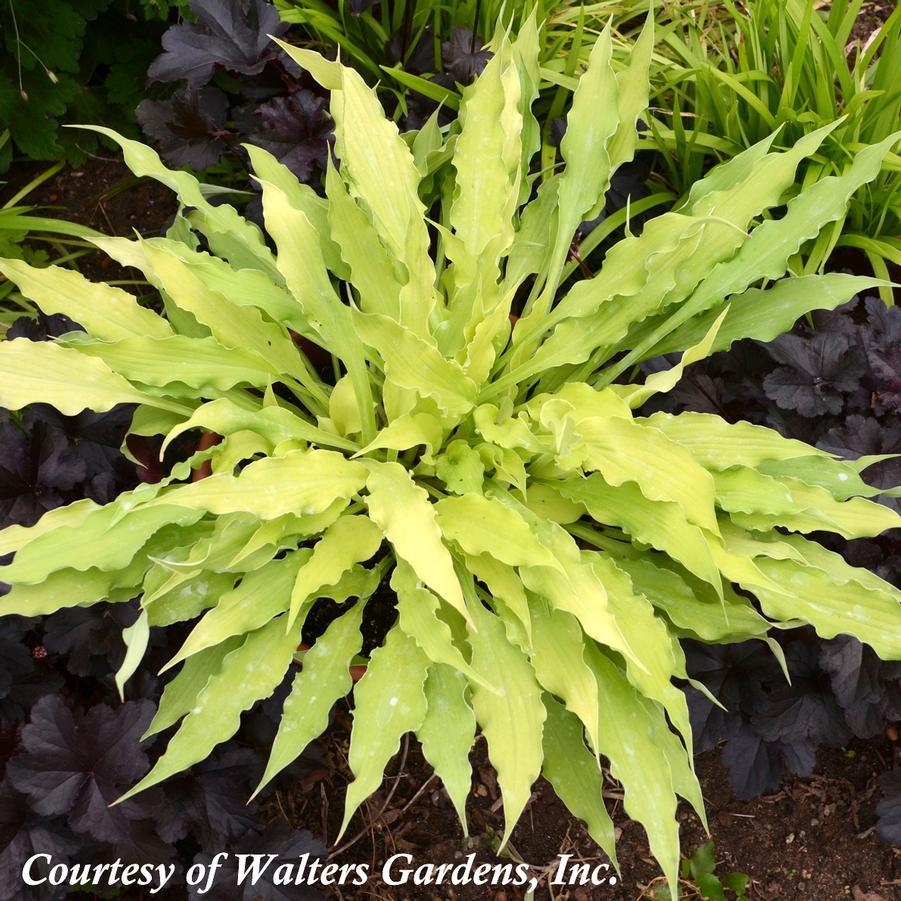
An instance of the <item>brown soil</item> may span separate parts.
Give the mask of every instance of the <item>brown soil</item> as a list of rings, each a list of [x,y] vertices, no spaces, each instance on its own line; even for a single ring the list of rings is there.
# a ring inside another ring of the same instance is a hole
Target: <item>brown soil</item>
[[[570,815],[544,780],[540,780],[508,846],[509,857],[495,856],[504,825],[499,790],[480,738],[471,755],[475,777],[468,807],[470,837],[465,839],[446,792],[430,770],[413,740],[394,758],[382,787],[352,820],[339,848],[330,849],[333,863],[370,865],[367,886],[332,888],[333,897],[350,901],[377,899],[384,901],[516,901],[525,897],[523,888],[386,886],[378,876],[382,865],[394,853],[410,853],[413,865],[457,863],[474,851],[478,863],[526,862],[541,881],[535,898],[557,901],[633,901],[649,897],[662,880],[649,852],[643,829],[624,815],[617,785],[609,783],[608,806],[617,828],[621,879],[615,886],[555,888],[549,895],[547,879],[562,854],[573,854],[572,860],[597,864],[608,862],[579,821]],[[821,752],[816,773],[809,779],[789,779],[779,793],[749,801],[736,800],[716,750],[696,758],[717,857],[717,874],[740,871],[751,876],[750,899],[781,901],[894,901],[901,898],[901,849],[889,846],[875,833],[875,806],[880,796],[876,780],[901,753],[901,746],[882,739],[839,750]],[[278,798],[277,809],[294,824],[334,841],[341,822],[344,789],[351,776],[347,765],[348,717],[342,714],[326,740],[330,766],[289,795]],[[696,816],[684,804],[680,810],[683,856],[688,856],[708,838]],[[688,882],[683,887],[684,899],[701,898]]]
[[[105,234],[132,237],[136,231],[143,236],[159,235],[177,208],[177,200],[172,191],[152,179],[137,179],[124,163],[97,157],[75,169],[65,167],[21,200],[18,205],[34,206],[33,215],[61,219],[85,225]],[[124,271],[101,253],[93,251],[77,260],[78,269],[91,280],[133,279],[140,276],[133,271]],[[22,162],[15,165],[9,173],[7,184],[0,189],[0,205],[48,167],[47,163]]]
[[[851,33],[851,39],[866,42],[872,34],[878,30],[894,11],[897,5],[896,0],[865,0],[860,11]]]

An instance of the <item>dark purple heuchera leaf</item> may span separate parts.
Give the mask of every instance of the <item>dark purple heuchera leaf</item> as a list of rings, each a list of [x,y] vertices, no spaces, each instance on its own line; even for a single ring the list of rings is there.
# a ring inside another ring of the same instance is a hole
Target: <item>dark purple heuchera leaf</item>
[[[812,311],[810,315],[814,332],[820,332],[825,331],[843,334],[857,342],[861,335],[861,325],[855,320],[859,317],[863,305],[861,299],[856,296],[851,300],[831,310],[826,309]],[[806,322],[802,327],[807,328]]]
[[[295,87],[294,82],[288,82],[286,87],[286,80],[283,70],[285,64],[281,66],[268,66],[258,75],[250,77],[245,77],[240,80],[240,96],[242,100],[261,102],[283,94]],[[297,77],[301,77],[303,73],[298,67]],[[307,79],[314,85],[312,78]]]
[[[714,747],[718,742],[732,735],[743,714],[761,708],[766,701],[765,684],[779,671],[775,658],[763,642],[750,641],[729,645],[707,645],[693,641],[684,643],[688,675],[702,682],[727,710],[714,705],[705,695],[693,688],[686,689],[696,747],[700,751]]]
[[[808,418],[793,411],[781,410],[767,400],[769,407],[764,416],[762,424],[775,430],[784,437],[796,439],[808,444],[815,446],[825,430],[837,425],[843,421],[840,417],[833,417],[825,416],[813,418]]]
[[[645,155],[638,155],[635,159],[623,164],[611,178],[610,186],[606,192],[604,205],[598,215],[579,224],[576,240],[580,240],[603,222],[606,218],[624,207],[629,203],[633,203],[649,194],[646,181],[650,173],[650,163]],[[640,234],[642,225],[655,215],[653,209],[631,217],[629,221],[631,231],[636,234]]]
[[[66,493],[87,476],[87,467],[76,451],[56,429],[48,428],[39,411],[26,410],[21,427],[6,410],[0,410],[0,507],[0,528],[11,524],[32,525],[45,512],[65,503]]]
[[[27,717],[27,712],[44,696],[58,693],[64,684],[63,678],[51,667],[42,661],[30,672],[16,679],[6,698],[0,701],[0,731],[10,726],[14,727]],[[0,779],[2,779],[4,762],[2,753],[0,753]]]
[[[844,334],[821,332],[808,339],[792,334],[781,336],[766,346],[774,359],[783,364],[765,377],[763,384],[767,396],[783,409],[796,411],[805,417],[816,417],[827,413],[840,414],[846,401],[843,395],[857,390],[866,371],[866,361],[862,351]]]
[[[205,84],[219,67],[237,75],[258,75],[270,61],[281,57],[281,51],[268,35],[281,36],[289,26],[280,20],[276,7],[262,0],[192,0],[191,9],[200,21],[176,25],[166,31],[162,40],[164,51],[148,68],[148,80],[167,82],[185,80],[196,87]]]
[[[35,623],[31,620],[16,616],[5,616],[0,621],[0,781],[4,778],[5,766],[17,743],[17,724],[21,722],[25,713],[41,696],[58,691],[62,684],[62,680],[45,659],[46,653],[40,648],[37,657],[28,644],[28,632]]]
[[[650,413],[659,410],[670,412],[693,411],[715,413],[732,422],[743,420],[758,424],[767,422],[767,407],[772,407],[762,391],[762,380],[773,369],[772,360],[756,341],[744,340],[734,344],[730,350],[688,367],[679,383],[671,392],[653,396],[643,409]],[[645,374],[669,368],[680,360],[681,354],[670,354],[663,357],[653,358],[640,365]]]
[[[896,414],[901,413],[901,309],[894,307],[888,308],[879,298],[871,297],[865,300],[868,330],[864,337],[867,357],[874,383],[874,394],[878,413],[890,412]]]
[[[0,718],[0,783],[5,781],[6,766],[9,760],[13,755],[18,745],[18,727],[13,723]]]
[[[82,327],[63,314],[53,314],[48,316],[39,311],[36,320],[26,316],[16,319],[7,331],[7,339],[12,340],[22,337],[32,341],[45,341],[73,331],[83,331]]]
[[[844,424],[827,432],[818,443],[819,448],[838,454],[847,459],[856,459],[862,456],[877,454],[898,453],[901,449],[901,424],[893,424],[884,428],[876,417],[865,417],[856,413],[847,418]]]
[[[404,130],[410,131],[421,129],[432,114],[438,109],[438,124],[443,127],[453,122],[454,114],[446,105],[440,108],[437,102],[415,91],[411,91],[406,94],[407,115],[404,121]],[[447,73],[439,73],[427,79],[439,86],[453,90],[455,86],[455,79]]]
[[[901,423],[893,422],[884,426],[874,416],[849,415],[843,425],[832,428],[816,442],[818,447],[847,459],[856,459],[862,456],[901,453]],[[891,487],[901,483],[901,459],[891,459],[873,465],[864,470],[863,476],[869,483],[881,487]]]
[[[27,425],[30,416],[39,416],[47,433],[66,441],[73,447],[86,468],[83,484],[78,487],[77,496],[68,497],[66,502],[87,497],[101,504],[111,502],[124,489],[132,487],[136,481],[134,465],[123,456],[120,449],[136,408],[132,405],[120,405],[105,413],[85,411],[74,416],[63,416],[47,404],[32,404],[23,419]]]
[[[8,696],[15,683],[31,673],[34,668],[34,661],[31,652],[24,642],[23,629],[11,618],[3,618],[0,622],[0,721],[2,721],[2,703]]]
[[[878,818],[877,831],[884,840],[895,845],[901,845],[901,767],[880,776],[879,782],[882,793],[882,798],[877,805],[876,810]]]
[[[723,377],[710,375],[700,370],[687,372],[666,400],[666,406],[677,405],[687,410],[722,415],[722,411],[728,406],[734,394],[734,389]]]
[[[79,843],[65,827],[61,819],[41,816],[29,808],[25,800],[15,793],[9,785],[0,783],[0,901],[53,901],[64,898],[68,892],[64,889],[57,890],[47,884],[29,889],[22,881],[22,870],[26,861],[36,853],[51,854],[55,863],[66,863],[77,850]],[[35,867],[35,875],[46,875],[48,867],[40,865]]]
[[[154,864],[168,864],[176,862],[177,848],[163,840],[158,834],[154,819],[128,822],[128,834],[114,843],[104,843],[91,847],[90,863],[111,863],[120,858],[125,863]],[[181,880],[182,866],[176,863],[176,871],[169,885],[178,884]],[[86,849],[78,856],[81,862]]]
[[[828,679],[819,666],[819,648],[816,642],[799,641],[792,641],[786,649],[786,660],[792,681],[789,686],[782,677],[769,692],[766,706],[750,717],[753,727],[762,737],[770,741],[780,741],[789,745],[809,743],[815,747],[821,744],[838,747],[850,739],[851,735],[834,696]]]
[[[241,836],[256,825],[257,808],[255,804],[248,805],[247,801],[253,790],[251,782],[261,771],[262,760],[253,750],[227,745],[202,763],[168,781],[157,817],[159,835],[166,842],[173,843],[191,835],[205,848],[215,849]]]
[[[884,662],[868,647],[855,638],[843,635],[824,643],[820,650],[819,661],[822,668],[830,677],[832,690],[850,728],[858,738],[870,738],[880,733],[888,720],[901,719],[901,662]]]
[[[302,181],[309,180],[315,169],[324,170],[333,129],[332,121],[324,114],[328,104],[324,98],[306,89],[300,89],[290,94],[272,99],[251,111],[242,111],[242,116],[249,124],[249,142],[264,148],[274,155]]]
[[[851,565],[869,569],[896,587],[901,588],[901,558],[897,540],[892,538],[890,533],[875,539],[860,539],[849,541],[844,541],[836,536],[825,535],[820,539],[822,543],[831,549],[841,553]]]
[[[737,725],[722,750],[722,760],[729,770],[734,794],[741,799],[746,800],[778,789],[786,770],[786,756],[780,743],[767,741],[748,724],[743,722]],[[811,767],[806,774],[812,771],[813,759],[811,748],[807,746],[793,755],[793,761],[799,768],[808,759]]]
[[[786,659],[793,682],[788,686],[776,659],[761,642],[745,642],[736,645],[712,646],[686,643],[687,668],[690,675],[704,683],[729,710],[723,713],[697,690],[687,689],[687,697],[698,750],[708,749],[724,739],[723,761],[729,768],[734,791],[738,797],[747,798],[776,789],[787,770],[801,776],[809,775],[814,765],[816,748],[820,744],[842,744],[850,735],[841,711],[831,691],[827,674],[818,665],[818,643],[806,639],[802,636],[789,640],[786,646]]]
[[[191,901],[319,901],[326,897],[315,888],[307,885],[276,885],[274,881],[279,865],[290,864],[296,867],[302,855],[308,854],[311,861],[324,856],[325,847],[307,831],[292,830],[283,820],[273,820],[261,831],[250,829],[238,841],[216,851],[226,850],[230,852],[209,894],[199,894],[197,887],[190,890]],[[264,863],[271,854],[279,855],[254,885],[247,878],[243,885],[238,885],[238,873],[236,855],[260,855]],[[213,853],[201,853],[193,861],[209,866]]]
[[[409,43],[411,36],[407,30],[402,28],[393,34],[385,49],[386,63],[389,66],[401,65],[407,72],[417,75],[435,72],[434,31],[432,26],[427,26],[419,33],[416,45],[411,48]],[[445,86],[452,88],[454,83],[451,78]]]
[[[174,92],[171,98],[163,101],[143,100],[138,106],[136,112],[137,118],[144,132],[157,143],[164,158],[173,165],[189,167],[200,170],[217,163],[230,144],[225,126],[228,115],[228,101],[224,92],[212,86],[196,87],[188,85]]]
[[[454,27],[451,33],[450,39],[442,44],[442,59],[445,70],[458,82],[462,84],[469,84],[481,73],[493,55],[490,51],[484,48],[484,41],[469,29],[464,27]]]
[[[99,604],[86,608],[77,607],[63,609],[51,615],[45,620],[44,633],[44,644],[50,653],[65,655],[66,670],[75,675],[102,678],[119,667],[126,650],[122,640],[122,630],[133,624],[138,614],[135,602],[129,603]]]
[[[44,816],[65,815],[72,829],[101,841],[115,842],[129,840],[131,820],[146,817],[146,801],[128,801],[115,807],[109,806],[138,778],[146,772],[148,761],[139,739],[153,717],[154,705],[146,701],[125,703],[114,709],[101,704],[76,717],[60,697],[45,697],[36,704],[31,713],[31,721],[22,731],[23,752],[16,756],[7,767],[8,780],[13,788],[27,796],[34,811]]]
[[[20,427],[7,411],[0,410],[0,527],[13,523],[29,526],[47,510],[86,496],[102,504],[113,500],[121,490],[133,486],[136,481],[134,467],[118,451],[133,414],[133,406],[123,405],[101,414],[85,411],[73,417],[63,416],[47,404],[34,404],[24,410]],[[40,312],[35,320],[23,317],[15,321],[8,331],[8,339],[23,338],[40,342],[81,328],[63,315],[46,316]]]

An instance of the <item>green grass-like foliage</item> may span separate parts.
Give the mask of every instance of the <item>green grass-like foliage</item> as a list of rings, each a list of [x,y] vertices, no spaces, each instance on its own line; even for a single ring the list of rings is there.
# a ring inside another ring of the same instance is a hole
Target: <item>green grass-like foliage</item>
[[[671,157],[667,174],[676,191],[687,190],[701,172],[711,152],[726,158],[779,129],[778,142],[788,146],[806,131],[843,118],[814,156],[804,161],[797,180],[800,186],[824,175],[843,172],[859,146],[881,141],[896,129],[901,116],[901,9],[897,11],[871,36],[851,39],[852,30],[863,6],[862,0],[846,0],[829,4],[825,11],[813,0],[762,0],[743,6],[730,1],[688,14],[677,6],[658,48],[668,58],[652,76],[663,103],[673,110],[672,129],[654,126],[658,143]],[[881,173],[853,197],[846,213],[805,251],[806,271],[819,269],[835,247],[853,248],[864,253],[878,276],[888,279],[888,265],[901,265],[901,181],[901,158],[893,152],[884,159]],[[881,290],[885,301],[892,302],[890,288]]]
[[[0,269],[47,313],[64,312],[87,329],[49,343],[0,343],[0,405],[49,402],[65,413],[136,403],[132,434],[175,436],[201,429],[223,437],[154,485],[143,485],[103,507],[84,500],[0,533],[0,554],[16,552],[0,579],[13,585],[0,613],[38,615],[68,606],[143,596],[119,682],[138,669],[150,629],[196,618],[149,733],[181,723],[162,757],[129,796],[191,766],[236,732],[241,713],[271,694],[293,662],[305,617],[318,598],[349,602],[302,659],[262,785],[326,728],[330,708],[353,688],[348,666],[360,652],[363,608],[384,580],[397,595],[398,617],[356,686],[345,824],[379,782],[404,733],[414,732],[462,817],[471,779],[468,751],[481,728],[502,790],[507,840],[542,772],[614,860],[613,828],[601,798],[601,757],[624,786],[626,812],[642,823],[674,893],[679,873],[677,795],[704,811],[694,770],[679,637],[730,643],[811,622],[822,636],[853,633],[886,658],[901,658],[900,592],[801,534],[824,531],[866,537],[901,523],[858,475],[868,460],[849,463],[763,428],[704,415],[636,414],[646,397],[674,386],[684,365],[747,335],[770,338],[810,309],[835,306],[876,281],[847,275],[785,276],[789,257],[844,211],[850,193],[876,175],[897,134],[860,152],[846,173],[813,182],[778,212],[801,161],[817,151],[831,125],[777,154],[765,139],[695,184],[685,204],[611,247],[597,276],[561,288],[572,234],[604,196],[611,174],[633,155],[646,98],[654,28],[648,22],[626,67],[612,68],[610,29],[599,38],[573,100],[561,153],[567,165],[535,186],[527,167],[540,142],[531,104],[537,93],[538,32],[533,19],[512,43],[501,37],[485,73],[465,91],[460,122],[443,134],[433,120],[418,134],[401,138],[358,73],[307,50],[285,49],[331,92],[337,155],[321,199],[261,149],[248,148],[260,184],[267,236],[226,204],[212,205],[192,175],[168,170],[148,147],[116,136],[134,173],[157,178],[177,191],[186,214],[166,239],[95,241],[119,262],[140,268],[163,295],[167,318],[140,306],[131,295],[61,268],[0,261]],[[680,365],[636,385],[614,379],[651,354],[684,349]],[[332,365],[315,369],[290,332],[331,353]],[[207,459],[213,475],[190,482],[190,470]]]
[[[434,95],[434,99],[456,101],[456,92],[451,88],[440,88],[406,72],[409,63],[416,62],[417,53],[433,54],[440,61],[442,43],[450,39],[454,28],[466,28],[478,35],[490,36],[496,24],[503,19],[516,23],[535,7],[535,14],[542,18],[559,4],[551,0],[534,0],[511,7],[498,0],[463,0],[450,4],[435,0],[395,0],[380,3],[364,0],[355,3],[335,5],[321,0],[275,0],[281,19],[304,30],[311,40],[320,45],[337,45],[344,62],[360,70],[369,79],[382,80],[386,73],[402,87],[423,90]],[[481,49],[481,41],[472,45],[472,53]]]
[[[37,208],[21,204],[36,187],[53,175],[63,166],[58,162],[34,178],[0,207],[0,256],[26,260],[34,265],[41,265],[53,259],[70,261],[94,250],[84,239],[103,235],[83,225],[40,216],[32,215]],[[17,291],[14,284],[0,275],[0,335],[5,334],[11,324],[22,315],[34,315],[34,306]]]

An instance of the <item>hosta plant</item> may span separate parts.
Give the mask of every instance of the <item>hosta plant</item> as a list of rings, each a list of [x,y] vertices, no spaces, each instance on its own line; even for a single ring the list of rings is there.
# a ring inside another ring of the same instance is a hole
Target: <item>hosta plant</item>
[[[46,344],[15,340],[0,344],[0,405],[48,402],[67,414],[134,403],[134,435],[211,434],[159,483],[143,485],[102,506],[87,499],[47,513],[35,526],[0,532],[0,554],[15,553],[0,578],[12,586],[0,612],[37,615],[69,606],[141,597],[142,615],[128,631],[120,684],[138,669],[151,630],[194,619],[148,735],[179,725],[162,757],[126,798],[199,762],[237,730],[242,713],[276,689],[306,643],[261,786],[326,729],[330,708],[354,688],[345,826],[379,781],[403,734],[414,733],[462,817],[471,779],[468,753],[480,728],[502,790],[507,840],[541,773],[614,861],[613,828],[601,798],[602,761],[624,787],[626,812],[641,823],[675,893],[679,864],[677,795],[704,813],[693,762],[680,638],[733,643],[810,622],[822,636],[854,634],[884,658],[901,658],[901,593],[868,572],[851,566],[804,534],[874,535],[901,522],[858,475],[868,459],[850,463],[761,427],[693,413],[640,416],[635,411],[650,395],[673,388],[683,366],[743,336],[770,338],[810,309],[835,306],[875,281],[841,274],[799,277],[786,274],[789,257],[844,211],[850,193],[876,175],[896,136],[861,150],[845,174],[814,182],[787,199],[798,166],[827,137],[829,126],[776,153],[765,139],[696,183],[682,208],[658,217],[610,248],[598,274],[572,283],[563,279],[572,235],[601,203],[613,172],[634,154],[637,121],[644,113],[653,33],[648,23],[626,67],[612,68],[610,29],[601,35],[575,93],[561,150],[566,165],[536,186],[528,171],[540,134],[530,107],[537,92],[537,28],[532,20],[512,43],[501,35],[483,75],[465,91],[459,123],[443,133],[433,119],[416,135],[400,136],[358,74],[310,51],[285,48],[330,93],[336,154],[320,198],[262,149],[248,148],[261,191],[266,233],[225,204],[211,204],[192,175],[166,169],[153,150],[115,135],[133,171],[173,187],[184,213],[165,239],[96,241],[118,262],[140,268],[161,294],[165,317],[115,287],[88,282],[74,271],[4,260],[0,267],[45,313],[64,313],[85,328]],[[685,351],[678,366],[633,385],[625,381],[640,360],[675,349]],[[362,662],[361,622],[391,622]],[[351,663],[366,663],[365,675],[352,687]],[[319,629],[303,630],[315,603]],[[211,476],[191,477],[207,461]]]

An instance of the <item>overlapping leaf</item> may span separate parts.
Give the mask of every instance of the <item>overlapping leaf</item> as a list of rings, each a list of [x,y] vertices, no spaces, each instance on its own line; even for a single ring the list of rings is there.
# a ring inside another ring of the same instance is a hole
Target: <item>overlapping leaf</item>
[[[863,283],[849,276],[787,276],[794,253],[843,213],[850,194],[875,176],[896,138],[862,149],[843,174],[814,180],[789,196],[798,165],[817,151],[830,125],[777,152],[769,138],[699,180],[683,205],[609,247],[594,278],[563,280],[572,233],[602,202],[616,167],[632,158],[648,96],[651,22],[622,66],[611,61],[611,27],[603,31],[573,100],[557,173],[529,171],[540,137],[531,106],[537,92],[536,23],[530,20],[514,43],[499,34],[482,77],[466,89],[461,120],[446,134],[434,119],[408,142],[356,72],[308,50],[287,50],[330,93],[336,140],[322,198],[262,147],[248,149],[261,188],[266,235],[189,174],[167,169],[152,150],[112,133],[136,175],[153,177],[175,190],[184,208],[165,240],[96,240],[118,262],[138,268],[159,291],[166,317],[76,273],[4,261],[2,269],[45,313],[66,313],[87,329],[39,346],[21,338],[0,343],[0,403],[12,410],[47,402],[68,414],[135,403],[131,435],[172,447],[195,436],[200,448],[161,479],[104,504],[81,501],[0,533],[0,552],[16,555],[0,571],[13,588],[0,611],[27,614],[143,595],[120,680],[135,670],[152,630],[194,620],[148,734],[180,724],[163,757],[126,797],[190,768],[236,732],[242,715],[280,686],[303,638],[310,646],[284,708],[264,784],[327,726],[328,712],[353,687],[348,668],[366,646],[366,673],[353,691],[352,772],[342,828],[375,789],[404,736],[414,732],[463,820],[470,779],[468,752],[480,727],[501,788],[506,842],[541,772],[613,857],[612,827],[601,797],[601,758],[624,785],[625,811],[643,824],[675,898],[679,855],[676,807],[679,796],[701,810],[685,701],[675,680],[689,678],[678,638],[716,643],[769,638],[769,630],[811,623],[822,636],[856,635],[885,659],[901,658],[898,591],[798,533],[872,535],[899,522],[860,473],[888,447],[837,433],[830,447],[860,446],[856,464],[756,425],[696,413],[635,415],[632,408],[675,385],[687,365],[747,334],[769,339],[803,312],[837,305]],[[832,359],[856,352],[846,339],[798,349],[790,338],[781,344],[785,369],[767,387],[785,409],[830,410],[845,387]],[[613,382],[631,366],[662,350],[685,352],[678,365],[631,386]],[[777,710],[729,753],[768,753],[766,741],[784,741],[789,723]],[[397,596],[397,620],[368,648],[359,629],[391,590]],[[893,362],[891,322],[858,361],[881,373]],[[301,632],[313,604],[328,614],[322,635]],[[246,69],[273,52],[240,39]],[[889,379],[875,404],[894,405],[897,386]],[[203,27],[212,28],[217,5],[207,3]],[[201,81],[206,61],[190,54]]]

